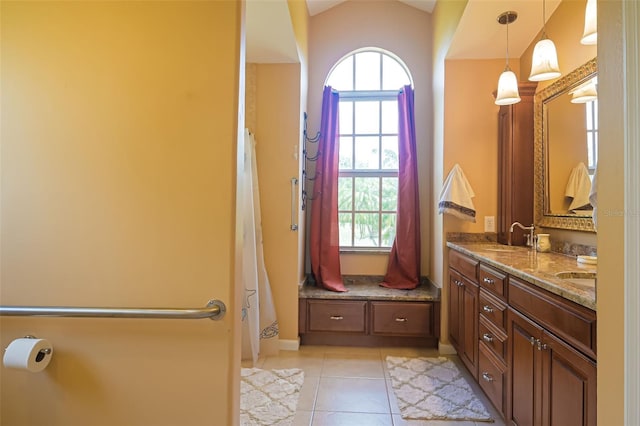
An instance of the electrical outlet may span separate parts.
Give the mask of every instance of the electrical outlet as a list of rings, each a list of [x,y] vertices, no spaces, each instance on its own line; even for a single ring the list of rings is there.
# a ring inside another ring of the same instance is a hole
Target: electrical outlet
[[[487,232],[495,232],[495,217],[493,216],[485,216],[484,219],[484,231]]]

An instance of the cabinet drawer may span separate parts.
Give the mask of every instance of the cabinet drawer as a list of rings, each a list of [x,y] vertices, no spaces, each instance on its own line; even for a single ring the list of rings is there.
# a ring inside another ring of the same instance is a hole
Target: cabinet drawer
[[[308,303],[308,331],[355,332],[364,333],[366,330],[366,301],[345,301],[323,300],[310,300]]]
[[[503,302],[483,289],[481,289],[479,299],[479,313],[502,330],[506,330],[506,315],[507,305]]]
[[[555,335],[562,338],[591,358],[596,359],[596,312],[539,288],[533,285],[510,277],[509,282],[509,305],[538,323]]]
[[[505,332],[494,326],[491,322],[481,315],[480,314],[479,329],[479,340],[485,344],[490,349],[491,349],[500,360],[504,361],[506,356],[506,346],[507,336]]]
[[[372,324],[372,334],[385,335],[398,335],[429,336],[433,335],[433,305],[428,303],[390,302],[371,302]]]
[[[495,358],[489,349],[488,349],[481,343],[479,349],[479,373],[478,378],[479,384],[497,410],[503,415],[505,411],[505,407],[506,373],[506,367],[501,361]]]
[[[449,250],[449,266],[453,268],[463,275],[475,282],[477,282],[477,271],[479,263],[478,261],[470,257],[460,253],[454,250]]]
[[[480,286],[501,297],[506,299],[507,280],[505,274],[493,268],[483,264],[480,264],[478,273],[479,275],[479,282]]]

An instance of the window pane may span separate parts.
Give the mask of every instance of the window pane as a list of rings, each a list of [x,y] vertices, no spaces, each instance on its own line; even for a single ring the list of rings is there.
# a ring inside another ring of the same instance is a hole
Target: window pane
[[[405,85],[409,85],[410,81],[408,76],[404,69],[397,60],[386,55],[383,55],[383,63],[382,86],[382,90],[399,90]]]
[[[339,169],[347,169],[349,170],[353,169],[353,138],[349,136],[343,136],[339,138]]]
[[[588,167],[591,168],[595,168],[596,165],[594,147],[594,134],[591,132],[587,132],[587,137],[588,159]]]
[[[377,177],[372,178],[362,177],[355,177],[355,186],[354,190],[355,196],[354,210],[359,211],[378,211],[379,207],[380,183],[380,179]]]
[[[351,213],[339,213],[338,217],[339,227],[339,246],[351,246],[352,242],[352,217]]]
[[[341,101],[339,104],[339,128],[340,134],[353,134],[353,102],[345,101]]]
[[[326,83],[334,89],[348,91],[353,90],[353,56],[349,56],[337,65],[332,71]]]
[[[355,213],[354,234],[354,246],[365,247],[378,247],[379,235],[379,215],[376,213]]]
[[[394,177],[392,178],[382,178],[382,199],[381,210],[386,211],[396,211],[397,207],[398,178]]]
[[[593,103],[591,102],[587,102],[586,104],[585,102],[586,120],[586,128],[590,130],[594,128],[593,125],[592,114],[593,108],[592,110]]]
[[[388,213],[390,214],[384,213],[381,218],[382,222],[381,231],[381,246],[386,247],[391,247],[396,233],[396,214]]]
[[[382,123],[381,132],[387,134],[398,134],[398,106],[397,101],[383,101],[381,106],[382,114]]]
[[[391,170],[398,170],[398,140],[397,136],[383,136],[381,141],[382,145],[382,169]]]
[[[371,136],[367,137],[355,137],[355,169],[366,170],[379,169],[379,136]]]
[[[356,68],[355,77],[356,80],[355,85],[355,90],[380,90],[380,62],[381,54],[378,52],[363,52],[355,54],[355,70]]]
[[[380,114],[379,115],[380,107],[380,102],[376,101],[364,101],[362,102],[356,102],[354,106],[355,110],[355,133],[360,134],[378,134],[380,130],[380,120],[379,122]]]
[[[353,178],[347,177],[339,177],[338,182],[338,211],[347,210],[353,210],[352,200],[353,202]]]

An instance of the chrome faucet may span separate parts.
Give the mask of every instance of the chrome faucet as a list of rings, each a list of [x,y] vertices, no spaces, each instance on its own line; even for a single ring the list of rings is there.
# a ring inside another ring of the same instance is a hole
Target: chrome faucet
[[[533,224],[528,227],[523,226],[522,224],[516,221],[510,227],[508,235],[508,245],[511,246],[512,244],[512,234],[515,226],[517,226],[523,230],[527,231],[527,229],[530,233],[526,235],[526,241],[525,245],[528,247],[533,247],[534,245],[535,236],[534,234],[535,228]]]

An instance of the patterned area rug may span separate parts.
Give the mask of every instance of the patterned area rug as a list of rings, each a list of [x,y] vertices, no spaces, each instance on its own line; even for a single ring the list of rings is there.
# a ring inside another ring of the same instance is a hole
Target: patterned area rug
[[[241,383],[240,422],[242,426],[284,426],[291,425],[295,415],[300,392],[304,379],[304,372],[299,369],[267,370],[255,368],[241,368]]]
[[[403,419],[426,420],[463,420],[492,422],[494,421],[481,401],[477,398],[457,367],[453,362],[444,357],[434,358],[412,358],[387,356],[386,364],[391,377],[393,388]]]

